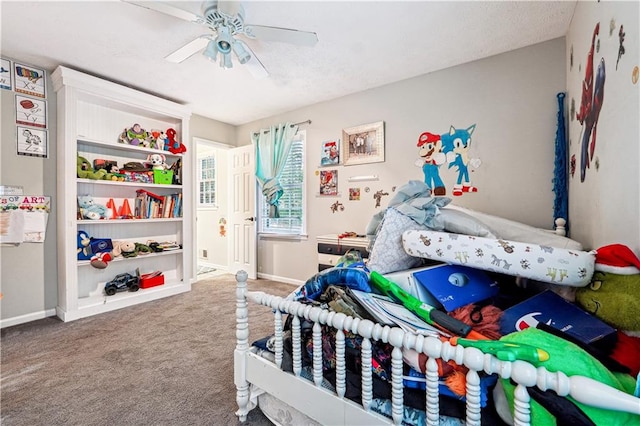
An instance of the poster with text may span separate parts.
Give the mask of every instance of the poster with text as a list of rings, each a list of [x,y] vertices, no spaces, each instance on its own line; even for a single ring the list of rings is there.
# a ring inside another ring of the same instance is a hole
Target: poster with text
[[[46,97],[45,78],[45,74],[44,70],[39,69],[16,63],[14,63],[14,77],[15,91],[37,97],[44,98]]]
[[[30,98],[20,95],[16,95],[16,123],[37,127],[45,128],[47,127],[46,118],[46,101],[37,99]]]

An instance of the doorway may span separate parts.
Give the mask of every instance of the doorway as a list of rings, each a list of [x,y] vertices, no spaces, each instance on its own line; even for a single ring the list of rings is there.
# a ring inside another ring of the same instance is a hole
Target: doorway
[[[228,213],[228,151],[231,146],[206,139],[194,137],[193,141],[196,148],[196,179],[195,183],[196,221],[196,248],[195,252],[196,262],[196,280],[198,280],[222,273],[227,273],[228,269],[227,229]]]

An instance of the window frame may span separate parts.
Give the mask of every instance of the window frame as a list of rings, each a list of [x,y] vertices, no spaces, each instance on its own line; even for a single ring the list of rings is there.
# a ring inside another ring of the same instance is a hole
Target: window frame
[[[213,151],[212,153],[200,156],[197,159],[197,171],[198,175],[197,184],[197,209],[203,210],[204,209],[218,209],[218,185],[219,181],[217,152]],[[212,203],[205,203],[201,202],[201,194],[202,196],[201,185],[202,182],[209,182],[213,181],[214,190],[213,188],[214,202]],[[214,165],[214,175],[213,179],[203,180],[202,177],[203,168],[202,161],[213,157]]]
[[[268,206],[260,190],[259,185],[257,185],[257,234],[262,238],[297,239],[303,239],[307,237],[307,218],[308,214],[307,205],[307,188],[306,163],[307,151],[306,134],[306,130],[298,130],[293,139],[294,143],[300,143],[301,157],[300,173],[302,177],[301,189],[302,195],[300,200],[302,213],[301,216],[301,223],[298,229],[270,227],[265,228],[263,220],[268,219]],[[292,149],[296,148],[292,145]],[[280,200],[284,199],[284,195]]]

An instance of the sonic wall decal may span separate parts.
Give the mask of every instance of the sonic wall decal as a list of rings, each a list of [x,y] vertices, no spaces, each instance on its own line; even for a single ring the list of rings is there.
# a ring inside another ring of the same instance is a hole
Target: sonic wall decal
[[[590,162],[593,158],[596,144],[596,136],[598,120],[602,106],[604,94],[605,72],[605,63],[604,58],[601,58],[594,81],[593,63],[594,49],[599,32],[599,23],[597,23],[594,29],[592,37],[591,46],[585,66],[585,76],[582,87],[582,99],[580,109],[576,114],[576,119],[583,125],[581,147],[581,158],[580,162],[581,182],[585,181],[586,173],[586,169],[590,167]]]
[[[469,165],[475,168],[479,167],[482,162],[478,159],[471,159],[469,153],[471,141],[471,136],[477,126],[474,124],[465,129],[458,129],[451,126],[448,133],[439,135],[428,132],[424,132],[419,136],[417,144],[420,159],[416,161],[415,165],[422,168],[424,175],[424,180],[434,196],[446,196],[446,188],[440,176],[440,166],[447,163],[449,169],[454,167],[458,177],[451,193],[455,196],[460,196],[466,193],[477,192],[477,188],[471,185],[469,177]]]

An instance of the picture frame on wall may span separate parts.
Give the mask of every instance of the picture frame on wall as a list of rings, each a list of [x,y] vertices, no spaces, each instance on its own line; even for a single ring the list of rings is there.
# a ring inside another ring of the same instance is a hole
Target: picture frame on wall
[[[329,141],[325,141],[322,143],[321,160],[321,166],[329,166],[336,165],[340,163],[340,140],[331,140]]]
[[[385,157],[384,148],[385,144],[384,131],[384,121],[377,122],[343,129],[342,134],[342,143],[341,152],[342,162],[344,166],[352,165],[373,163],[385,161]]]
[[[47,126],[46,100],[31,98],[17,94],[16,95],[16,124],[21,124],[35,127],[46,128]]]
[[[48,158],[48,144],[47,131],[43,129],[31,128],[20,126],[16,126],[17,134],[17,154],[19,155],[35,157]]]
[[[320,171],[320,184],[319,191],[320,195],[328,196],[327,195],[333,196],[338,195],[338,170],[332,169],[334,170],[324,170]]]
[[[12,74],[11,69],[12,71],[11,61],[3,58],[1,58],[0,79],[0,89],[8,90],[12,90]]]
[[[22,93],[36,97],[45,98],[46,96],[46,91],[45,74],[44,70],[17,63],[14,63],[14,90],[17,92]]]

